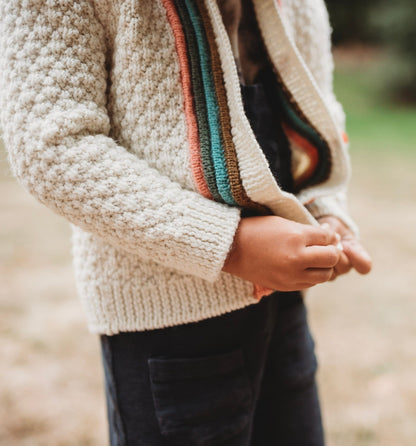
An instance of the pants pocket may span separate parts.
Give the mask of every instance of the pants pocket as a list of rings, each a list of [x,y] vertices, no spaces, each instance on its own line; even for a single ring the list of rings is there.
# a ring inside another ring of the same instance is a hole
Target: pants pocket
[[[211,445],[231,439],[247,428],[251,418],[252,396],[252,389],[245,367],[243,354],[240,348],[224,354],[194,358],[150,358],[148,361],[151,384],[156,413],[160,428],[162,434],[175,444],[185,445]]]

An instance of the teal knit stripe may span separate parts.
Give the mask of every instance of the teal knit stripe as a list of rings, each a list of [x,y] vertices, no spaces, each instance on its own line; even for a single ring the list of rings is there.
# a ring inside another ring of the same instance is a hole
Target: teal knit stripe
[[[184,0],[193,26],[195,34],[199,52],[203,84],[208,115],[208,121],[211,138],[211,152],[215,173],[218,190],[224,201],[231,205],[238,205],[233,197],[229,181],[225,158],[220,125],[221,125],[218,104],[212,71],[209,46],[202,21],[197,7],[192,0]]]
[[[175,5],[182,25],[187,47],[191,76],[191,82],[200,142],[201,159],[205,179],[209,189],[215,201],[224,202],[217,188],[215,172],[213,161],[211,155],[211,145],[210,128],[208,122],[208,117],[204,90],[200,64],[200,60],[194,30],[185,6],[183,0],[175,1]]]

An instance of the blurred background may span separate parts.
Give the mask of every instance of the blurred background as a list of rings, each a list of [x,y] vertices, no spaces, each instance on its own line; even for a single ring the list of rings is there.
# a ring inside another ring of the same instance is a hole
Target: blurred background
[[[347,114],[347,128],[350,139],[353,170],[350,198],[351,213],[361,227],[361,238],[374,258],[374,270],[369,276],[361,277],[354,273],[307,292],[309,315],[320,365],[318,374],[328,446],[414,446],[416,437],[416,301],[415,297],[416,281],[416,150],[416,5],[413,0],[327,0],[333,27],[334,54],[336,62],[335,91]],[[11,446],[38,446],[107,445],[107,431],[98,339],[87,332],[85,319],[75,291],[70,254],[70,229],[68,223],[38,203],[19,186],[10,174],[5,151],[1,146],[0,176],[0,445]]]

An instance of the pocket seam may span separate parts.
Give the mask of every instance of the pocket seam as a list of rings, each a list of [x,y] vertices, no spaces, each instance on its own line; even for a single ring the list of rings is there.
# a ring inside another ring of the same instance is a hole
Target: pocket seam
[[[234,437],[244,430],[250,423],[254,395],[252,383],[246,367],[246,362],[242,347],[223,354],[191,358],[148,358],[150,380],[155,413],[161,434],[167,438],[174,440],[186,441],[186,445],[196,444],[201,445],[210,444],[214,441],[224,441]],[[241,392],[241,404],[234,407],[230,398],[218,399],[219,392],[223,393],[223,389],[215,380],[227,376],[230,381],[235,383],[235,392]],[[196,393],[204,403],[203,394],[203,389],[200,382],[204,380],[209,382],[212,378],[214,396],[209,396],[205,401],[214,401],[219,407],[198,407],[198,401],[193,401],[192,383],[195,385]],[[175,365],[175,362],[181,366],[174,371],[173,375],[188,368],[187,378],[173,376],[173,378],[168,376],[169,370],[162,371],[163,380],[155,380],[155,372],[161,372],[163,366]],[[169,400],[169,385],[179,386],[183,386],[188,399],[180,397]],[[221,358],[226,361],[225,367],[209,367],[206,373],[199,374],[199,366],[210,363],[214,363]],[[192,369],[189,365],[197,366],[196,376],[192,376]],[[225,411],[226,415],[222,418],[220,412]],[[195,407],[199,409],[199,414]]]
[[[245,370],[245,360],[242,347],[230,352],[214,355],[199,357],[154,357],[148,358],[149,375],[153,382],[172,382],[198,378],[208,378],[216,375],[220,375],[241,369]],[[223,361],[223,367],[219,370],[215,370],[211,367],[202,367],[208,365],[215,359],[218,361]],[[163,371],[169,363],[170,368],[169,372]],[[189,365],[192,364],[194,368],[189,374]],[[180,373],[180,371],[188,371],[188,378],[186,373]]]

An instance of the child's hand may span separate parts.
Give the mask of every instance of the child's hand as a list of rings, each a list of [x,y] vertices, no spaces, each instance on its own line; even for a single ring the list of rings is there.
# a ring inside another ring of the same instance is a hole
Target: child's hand
[[[336,246],[339,242],[340,238],[332,229],[300,224],[280,217],[272,216],[262,216],[242,219],[235,236],[233,245],[222,270],[267,288],[282,291],[292,291],[305,289],[320,283],[330,280],[340,259],[341,252]]]
[[[341,242],[343,246],[343,252],[340,257],[339,261],[335,267],[331,280],[333,280],[337,277],[348,272],[353,268],[361,274],[366,274],[370,272],[372,267],[372,261],[370,256],[346,225],[337,218],[330,216],[322,217],[319,221],[321,224],[326,223],[331,229],[339,234],[341,238]]]

